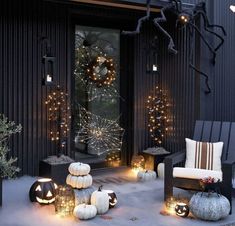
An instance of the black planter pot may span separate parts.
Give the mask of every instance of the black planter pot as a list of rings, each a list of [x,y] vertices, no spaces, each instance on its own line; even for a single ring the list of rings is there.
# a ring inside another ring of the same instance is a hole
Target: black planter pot
[[[66,183],[66,178],[69,172],[68,173],[68,168],[70,164],[71,163],[69,163],[51,164],[42,160],[41,162],[40,160],[39,172],[39,176],[43,177],[47,177],[50,178],[58,184],[58,185],[62,185]]]
[[[0,206],[2,206],[2,178],[0,176]]]

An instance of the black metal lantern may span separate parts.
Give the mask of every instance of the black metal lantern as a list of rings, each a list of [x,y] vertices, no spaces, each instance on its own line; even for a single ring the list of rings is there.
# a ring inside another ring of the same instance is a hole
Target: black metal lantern
[[[177,216],[183,217],[187,217],[189,213],[189,207],[186,203],[180,202],[182,203],[177,203],[175,207],[175,211]]]
[[[52,179],[48,178],[44,178],[37,180],[31,187],[29,193],[29,197],[32,203],[33,202],[37,202],[41,204],[50,204],[54,202],[55,200],[56,191],[57,187],[56,183],[53,182]]]
[[[44,70],[43,81],[43,85],[53,85],[54,78],[56,69],[55,62],[56,62],[56,58],[51,54],[51,45],[48,39],[44,37],[43,36],[42,41],[46,43],[46,53],[43,57],[42,62],[44,66]]]
[[[115,193],[113,192],[115,191],[109,190],[105,190],[106,193],[107,191],[109,198],[109,208],[113,208],[117,203],[117,197]]]

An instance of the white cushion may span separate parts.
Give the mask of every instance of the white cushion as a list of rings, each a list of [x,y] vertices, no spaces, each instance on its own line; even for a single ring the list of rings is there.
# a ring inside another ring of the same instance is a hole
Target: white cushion
[[[207,177],[211,177],[220,179],[221,182],[222,180],[222,171],[218,171],[202,169],[193,168],[175,167],[173,169],[173,177],[185,178],[194,179],[201,179]]]
[[[212,143],[206,142],[199,142],[186,138],[186,157],[185,168],[195,168],[211,170],[216,171],[221,171],[221,158],[223,147],[223,142]]]

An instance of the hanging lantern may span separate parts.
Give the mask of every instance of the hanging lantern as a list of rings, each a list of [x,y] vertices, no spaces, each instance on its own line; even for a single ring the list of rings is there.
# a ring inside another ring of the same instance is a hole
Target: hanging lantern
[[[113,192],[115,191],[109,190],[103,190],[108,193],[109,199],[109,208],[113,208],[117,203],[117,197],[115,193]]]
[[[50,178],[44,178],[37,180],[31,187],[29,193],[29,197],[32,202],[37,202],[41,204],[50,204],[54,202],[55,201],[55,197],[57,186]]]
[[[189,213],[189,207],[186,203],[180,202],[181,203],[177,203],[175,207],[176,216],[177,215],[181,217],[187,217]]]
[[[60,185],[57,190],[55,200],[55,208],[56,214],[57,214],[62,217],[68,216],[73,214],[73,212],[75,205],[75,197],[73,189],[71,186],[65,185],[64,186]]]
[[[145,160],[143,156],[141,155],[134,155],[132,158],[131,163],[131,167],[134,172],[138,173],[140,171],[145,169]]]

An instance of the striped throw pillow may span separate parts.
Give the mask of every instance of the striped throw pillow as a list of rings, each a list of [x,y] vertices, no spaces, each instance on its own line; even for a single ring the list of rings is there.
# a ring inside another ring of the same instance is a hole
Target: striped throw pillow
[[[199,142],[186,138],[186,158],[185,167],[188,168],[192,168],[205,169],[210,170],[221,171],[221,158],[223,147],[223,142],[212,143],[206,142]]]

